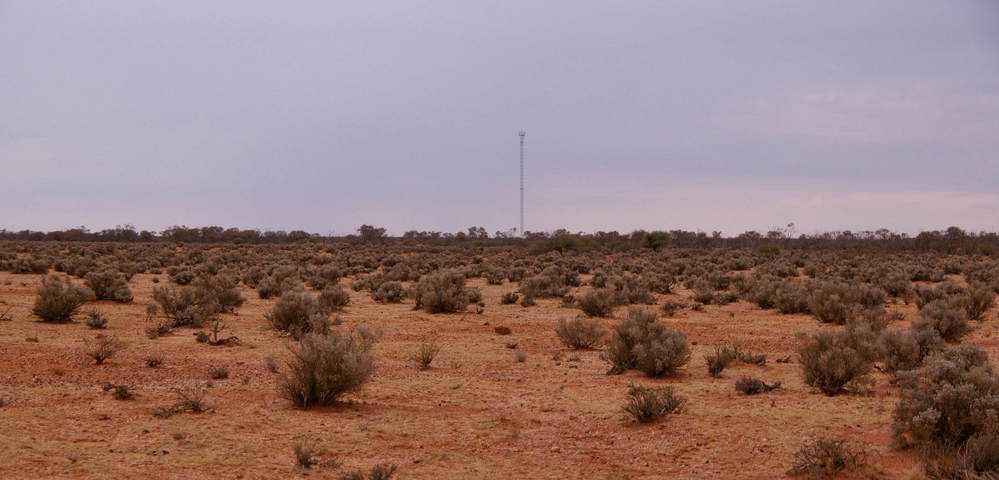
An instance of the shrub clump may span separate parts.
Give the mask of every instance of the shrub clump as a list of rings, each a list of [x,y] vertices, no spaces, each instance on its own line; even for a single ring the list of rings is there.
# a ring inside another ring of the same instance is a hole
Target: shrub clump
[[[153,298],[160,306],[164,314],[173,321],[172,327],[191,326],[199,329],[222,312],[222,306],[212,293],[208,290],[189,286],[177,288],[169,286],[153,288]]]
[[[808,310],[817,318],[824,323],[831,323],[842,325],[861,314],[864,310],[878,307],[884,303],[884,292],[878,288],[864,285],[835,282],[824,282],[818,284],[809,297]]]
[[[84,321],[87,326],[92,329],[102,329],[106,328],[108,323],[108,319],[100,310],[95,309],[89,312],[88,311],[85,321]]]
[[[705,356],[705,360],[708,367],[709,374],[713,377],[718,377],[723,370],[734,361],[738,361],[746,364],[759,365],[761,366],[766,364],[767,358],[766,354],[757,354],[750,351],[744,351],[737,347],[732,347],[724,346],[722,347],[715,347],[714,354]]]
[[[627,317],[616,326],[604,357],[611,365],[610,374],[618,374],[630,369],[636,369],[651,377],[673,376],[679,369],[690,361],[691,351],[685,332],[672,329],[660,322],[658,316],[654,313],[634,307],[629,309]]]
[[[913,329],[917,330],[927,328],[935,330],[943,340],[950,342],[956,342],[972,331],[966,311],[960,306],[959,299],[949,299],[933,300],[922,307],[919,312],[919,318],[913,322]]]
[[[811,336],[802,337],[803,342],[798,348],[802,369],[803,379],[806,384],[817,388],[830,397],[840,392],[848,384],[865,376],[872,368],[872,361],[861,353],[855,344],[853,337],[848,331],[821,331]]]
[[[320,449],[308,444],[299,443],[294,446],[293,451],[297,466],[304,469],[308,469],[314,466],[326,466],[335,468],[340,466],[340,462],[334,457],[330,456],[329,452],[323,449]]]
[[[421,344],[417,351],[412,354],[411,359],[416,366],[418,370],[428,370],[431,366],[431,364],[441,349],[441,347],[435,343],[430,342]]]
[[[452,313],[464,311],[473,298],[473,294],[465,286],[465,277],[462,273],[455,271],[445,271],[429,275],[417,282],[412,288],[411,295],[416,300],[415,309],[422,309],[430,313]]]
[[[768,384],[761,380],[750,377],[743,377],[736,381],[735,390],[746,395],[752,395],[770,392],[776,389],[780,388],[782,382],[778,381],[773,384]]]
[[[94,360],[95,364],[100,365],[126,347],[125,343],[121,341],[115,336],[99,336],[92,341],[87,340],[85,354],[89,357]]]
[[[321,291],[318,296],[318,302],[322,308],[330,312],[337,311],[348,305],[350,302],[350,293],[338,285],[335,286],[328,286]]]
[[[63,322],[70,321],[79,311],[80,307],[87,302],[96,299],[93,291],[86,287],[74,284],[68,277],[53,275],[49,275],[43,279],[37,291],[37,296],[31,312],[45,322]]]
[[[333,331],[325,335],[310,333],[303,336],[299,344],[291,350],[291,358],[286,362],[287,367],[279,380],[279,386],[282,396],[300,408],[333,405],[342,395],[359,390],[370,378],[375,368],[373,360],[369,353],[371,343],[362,333],[353,331],[343,332]]]
[[[373,291],[371,295],[374,300],[383,303],[400,303],[405,296],[405,290],[401,283],[397,281],[387,281],[389,282],[384,282]]]
[[[597,288],[589,291],[582,295],[577,299],[577,303],[580,308],[587,316],[596,317],[605,317],[611,315],[615,306],[619,304],[618,295],[612,290],[605,288]]]
[[[831,477],[843,471],[849,471],[861,468],[866,465],[866,452],[849,444],[845,440],[826,437],[820,437],[803,445],[795,454],[791,469],[787,471],[789,475],[804,475],[810,477]]]
[[[104,392],[111,392],[113,398],[117,400],[128,400],[134,398],[134,392],[131,385],[108,383],[101,387]]]
[[[560,339],[565,346],[576,349],[586,349],[593,348],[603,337],[608,330],[596,319],[582,317],[578,317],[572,320],[568,320],[564,318],[560,318],[555,330]]]
[[[640,423],[648,423],[664,415],[683,412],[686,404],[686,399],[675,394],[673,388],[668,386],[648,387],[630,385],[628,392],[628,397],[622,408],[635,420]]]
[[[265,314],[265,318],[278,330],[287,332],[297,339],[310,332],[322,333],[329,330],[329,311],[324,308],[316,298],[305,292],[297,291],[285,294],[276,302],[271,312]]]
[[[900,399],[893,413],[893,435],[898,444],[904,446],[962,446],[975,434],[994,432],[999,425],[995,414],[999,411],[999,377],[992,369],[985,351],[974,346],[960,345],[936,353],[927,358],[924,365],[918,369],[899,373]]]
[[[966,314],[970,320],[982,320],[986,312],[995,305],[995,301],[996,293],[991,286],[982,284],[973,284],[966,295],[963,299]]]
[[[123,275],[111,270],[104,270],[102,271],[93,271],[86,274],[85,281],[86,285],[94,292],[96,299],[101,300],[109,300],[117,302],[127,303],[133,301],[133,295]]]
[[[156,410],[152,415],[162,418],[167,418],[175,414],[188,412],[195,413],[200,413],[208,411],[209,407],[205,404],[204,399],[205,390],[199,386],[194,386],[190,387],[173,389],[177,398],[176,402],[169,406]]]
[[[371,468],[366,475],[363,471],[357,470],[346,473],[340,477],[340,480],[390,480],[394,476],[398,469],[398,467],[394,464],[378,464]]]

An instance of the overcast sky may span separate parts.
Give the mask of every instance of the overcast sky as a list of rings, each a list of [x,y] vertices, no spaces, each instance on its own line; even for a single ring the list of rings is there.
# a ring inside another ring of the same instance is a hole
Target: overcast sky
[[[741,233],[795,222],[801,232],[885,227],[908,232],[957,225],[974,231],[999,228],[999,2],[994,0],[720,1],[328,1],[94,1],[0,0],[0,228],[45,230],[85,225],[95,230],[125,223],[156,230],[176,224],[348,233],[362,223],[380,224],[396,234],[409,229],[455,231],[479,224],[491,232],[518,225],[518,129],[527,129],[527,230],[621,230],[667,228]]]

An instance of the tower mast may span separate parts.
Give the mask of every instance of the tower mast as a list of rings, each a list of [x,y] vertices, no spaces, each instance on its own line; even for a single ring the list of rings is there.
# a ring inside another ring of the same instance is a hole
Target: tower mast
[[[519,131],[520,147],[520,228],[519,232],[520,236],[524,236],[524,143],[526,134],[525,130]]]

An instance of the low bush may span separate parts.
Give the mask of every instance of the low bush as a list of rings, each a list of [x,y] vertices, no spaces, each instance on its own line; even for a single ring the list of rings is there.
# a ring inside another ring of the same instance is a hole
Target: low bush
[[[208,407],[204,401],[205,390],[199,386],[194,386],[183,388],[177,388],[173,390],[177,400],[170,406],[156,410],[152,415],[162,418],[167,418],[175,414],[188,412],[193,413],[200,413],[208,411]]]
[[[956,342],[972,331],[966,311],[962,307],[958,298],[931,301],[922,307],[919,312],[919,318],[912,323],[914,329],[931,328],[937,332],[943,340],[950,342]]]
[[[811,336],[803,336],[798,351],[802,368],[803,379],[806,384],[817,388],[827,395],[834,395],[842,391],[845,386],[864,377],[872,367],[871,360],[858,351],[851,335],[845,330],[837,331],[821,331]]]
[[[37,296],[31,312],[45,322],[62,322],[71,321],[85,303],[96,299],[93,291],[86,287],[75,284],[66,276],[49,275],[42,279],[41,284],[37,290]]]
[[[297,466],[304,469],[308,469],[314,466],[326,466],[334,468],[339,467],[340,462],[330,455],[328,451],[307,444],[301,443],[294,446],[293,451]]]
[[[94,292],[96,299],[127,303],[133,301],[133,294],[129,288],[124,276],[113,270],[104,270],[102,271],[93,271],[88,273],[85,278],[86,285]]]
[[[778,381],[772,384],[768,384],[758,379],[750,377],[743,377],[736,381],[735,387],[736,391],[746,395],[752,395],[770,392],[776,389],[780,388],[782,382]]]
[[[677,395],[671,387],[667,386],[647,387],[631,385],[628,391],[628,397],[622,408],[627,413],[636,421],[640,423],[648,423],[664,415],[684,412],[686,399]]]
[[[955,297],[962,297],[967,293],[966,289],[955,282],[951,280],[945,280],[934,286],[919,285],[914,288],[916,306],[921,309],[927,304],[937,300],[946,300]]]
[[[724,349],[716,347],[714,354],[705,356],[705,360],[707,365],[710,376],[714,377],[718,377],[721,373],[730,363],[734,358]]]
[[[108,319],[101,311],[94,309],[87,313],[86,319],[84,321],[87,326],[92,329],[103,329],[107,327]]]
[[[983,284],[973,284],[966,295],[963,300],[966,314],[970,320],[982,320],[986,312],[995,305],[995,301],[996,293],[991,286]]]
[[[571,320],[560,318],[555,330],[562,343],[567,347],[577,349],[587,349],[592,348],[599,343],[607,331],[599,320],[582,317],[578,317]]]
[[[396,281],[389,281],[383,283],[373,290],[371,296],[376,301],[384,303],[400,303],[405,296],[405,290],[401,283]]]
[[[330,405],[336,402],[342,395],[359,390],[370,378],[374,370],[374,363],[369,351],[370,345],[363,336],[352,331],[342,333],[335,330],[326,335],[310,334],[303,336],[297,347],[291,349],[291,356],[279,380],[279,386],[282,396],[301,408]]]
[[[877,288],[859,284],[852,284],[837,282],[821,282],[816,285],[809,297],[808,306],[808,311],[822,322],[843,325],[860,314],[866,309],[880,307],[884,301],[884,292]]]
[[[505,305],[514,304],[518,301],[519,297],[518,293],[512,292],[508,292],[501,295],[500,303]]]
[[[212,295],[210,291],[189,286],[179,288],[167,286],[153,288],[153,298],[160,306],[164,314],[173,321],[172,327],[190,326],[200,328],[213,319],[222,311],[222,307],[216,298]]]
[[[705,356],[709,374],[713,377],[718,377],[725,368],[734,361],[738,361],[746,364],[759,365],[761,366],[766,364],[767,358],[766,354],[758,354],[747,351],[743,351],[737,347],[732,347],[724,346],[722,347],[715,347],[713,354]]]
[[[357,470],[346,473],[340,477],[340,480],[389,480],[394,476],[398,469],[397,465],[391,464],[378,464],[371,468],[366,475],[363,471]]]
[[[663,310],[664,314],[668,317],[673,317],[682,309],[687,307],[686,303],[674,301],[666,301],[663,305]]]
[[[539,275],[523,280],[519,286],[519,290],[525,297],[538,298],[547,298],[560,297],[568,293],[569,287],[566,285],[564,276],[553,270],[547,270]]]
[[[811,298],[804,284],[799,282],[786,281],[776,292],[773,298],[774,307],[781,313],[785,314],[810,313],[810,308],[809,303]]]
[[[994,432],[997,426],[995,412],[999,412],[999,378],[988,362],[988,354],[980,348],[967,345],[960,345],[947,348],[928,357],[921,368],[898,373],[900,398],[893,412],[893,434],[897,444],[904,446],[961,446],[977,433]]]
[[[86,343],[85,355],[94,360],[95,364],[100,365],[126,347],[125,343],[121,341],[114,336],[99,336],[93,340],[87,340]]]
[[[844,440],[826,437],[821,437],[806,443],[795,453],[791,468],[788,472],[789,475],[802,475],[812,478],[830,477],[844,471],[851,471],[863,468],[866,464],[867,455],[865,451],[851,445]]]
[[[131,386],[122,384],[107,383],[102,388],[103,391],[112,393],[112,397],[117,400],[128,400],[134,398],[134,393]]]
[[[297,339],[310,332],[323,332],[328,330],[329,316],[330,312],[324,308],[316,298],[305,292],[297,291],[285,294],[276,302],[271,312],[265,314],[265,318],[270,322],[275,329],[287,332]]]
[[[415,309],[422,309],[430,313],[451,313],[464,311],[471,300],[471,294],[465,286],[465,276],[457,271],[444,271],[429,275],[423,278],[413,286],[410,293],[415,300]]]
[[[999,433],[993,432],[980,432],[973,435],[961,446],[945,446],[937,445],[930,447],[922,448],[919,453],[927,476],[932,479],[991,480],[999,478]]]
[[[916,336],[912,330],[886,329],[878,336],[878,349],[879,357],[882,363],[882,370],[890,375],[894,376],[897,372],[917,368],[923,360],[924,353]]]
[[[144,358],[144,362],[147,367],[152,368],[156,368],[160,367],[163,363],[164,359],[163,355],[156,354],[154,355],[150,355]]]
[[[212,276],[200,276],[193,283],[195,290],[200,296],[213,299],[218,306],[219,312],[232,313],[245,302],[245,298],[243,298],[238,289],[239,280],[233,276],[220,274]]]
[[[172,331],[174,322],[170,319],[157,321],[154,326],[145,328],[146,337],[150,339],[155,339],[168,334]]]
[[[426,370],[430,368],[433,361],[442,348],[435,343],[430,342],[421,344],[417,351],[412,354],[411,359],[416,366],[418,370]]]
[[[626,318],[615,327],[604,357],[611,365],[610,374],[618,374],[630,369],[636,369],[651,377],[673,376],[680,368],[688,363],[691,357],[691,350],[684,332],[672,329],[661,323],[655,313],[645,311],[639,308],[630,308]]]
[[[336,286],[328,286],[320,292],[317,299],[321,307],[325,310],[331,312],[338,311],[342,309],[350,303],[350,293],[337,284]]]
[[[587,315],[593,317],[604,317],[608,316],[612,313],[615,306],[619,304],[617,297],[614,291],[604,288],[593,289],[578,297],[577,302],[580,309]]]
[[[219,365],[213,365],[209,366],[207,371],[210,378],[214,380],[218,380],[225,379],[229,378],[229,372],[227,368],[223,366]]]

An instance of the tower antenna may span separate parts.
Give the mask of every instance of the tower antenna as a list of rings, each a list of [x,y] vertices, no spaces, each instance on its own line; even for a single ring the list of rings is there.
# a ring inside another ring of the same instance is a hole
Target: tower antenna
[[[524,144],[526,133],[523,129],[519,131],[520,147],[520,228],[519,233],[522,238],[524,234]]]

